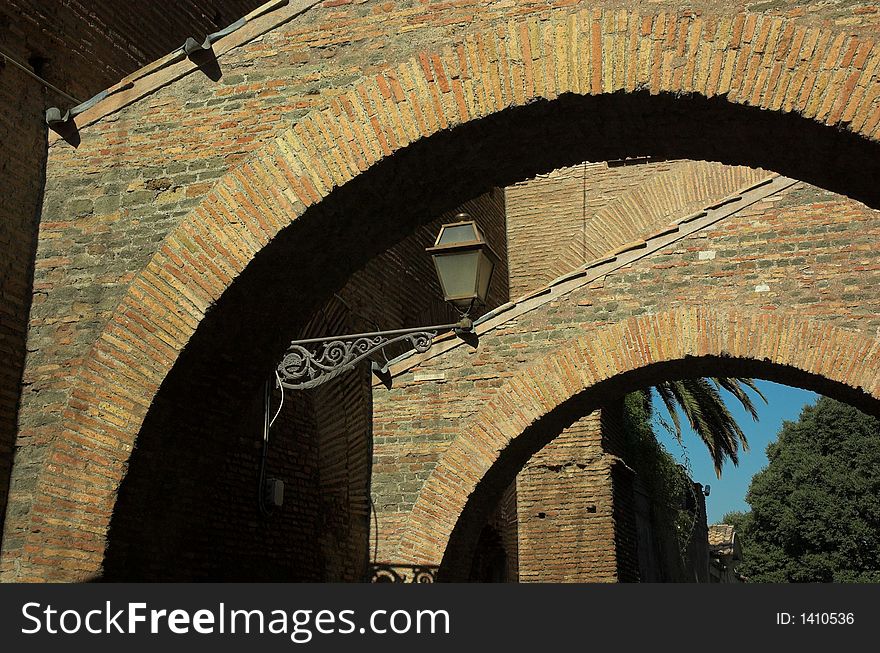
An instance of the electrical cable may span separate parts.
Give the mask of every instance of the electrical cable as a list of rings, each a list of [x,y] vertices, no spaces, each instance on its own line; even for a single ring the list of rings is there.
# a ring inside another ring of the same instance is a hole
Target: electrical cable
[[[284,404],[284,400],[285,396],[284,391],[284,387],[281,381],[280,375],[278,373],[276,368],[275,372],[276,383],[276,387],[280,390],[281,398],[280,403],[276,412],[269,424],[269,429],[273,426],[281,411]]]
[[[374,529],[373,566],[377,564],[378,552],[378,539],[379,535],[378,520],[378,515],[372,495],[371,493],[369,497],[370,502],[372,515],[373,515]]]
[[[269,433],[270,424],[269,415],[270,406],[269,405],[270,397],[269,384],[268,380],[264,382],[264,401],[263,430],[263,443],[259,477],[258,496],[258,501],[260,512],[264,517],[268,517],[271,511],[266,507],[264,495],[265,473],[266,460],[268,455]]]
[[[43,86],[52,90],[66,98],[74,102],[78,105],[82,103],[81,101],[60,89],[38,75],[23,64],[22,64],[2,50],[0,50],[0,56],[2,56],[4,60],[12,64],[43,85]]]
[[[271,394],[269,390],[269,383],[267,380],[264,385],[264,414],[263,445],[261,459],[258,491],[260,512],[264,516],[269,516],[272,512],[266,507],[264,494],[265,490],[265,468],[268,455],[269,441],[269,431],[274,424],[280,413],[284,404],[284,389],[280,377],[276,369],[275,373],[276,385],[280,390],[281,394],[281,400],[277,409],[273,417],[269,420],[270,404]]]
[[[260,513],[265,517],[269,516],[272,512],[265,506],[265,473],[269,447],[269,435],[270,430],[281,413],[284,404],[285,396],[284,387],[277,369],[274,372],[276,387],[280,390],[281,396],[279,405],[271,419],[269,419],[271,395],[268,380],[264,384],[264,406],[263,443],[260,467],[258,493]],[[323,307],[321,311],[325,324],[329,327],[329,320]],[[339,298],[346,307],[351,310],[345,302]]]
[[[285,393],[277,368],[274,372],[277,387],[281,393],[281,399],[278,407],[273,417],[269,419],[271,394],[268,379],[264,384],[264,396],[263,443],[259,479],[259,503],[260,513],[267,518],[272,512],[266,507],[264,496],[265,471],[269,445],[269,432],[280,414],[284,403]],[[372,495],[368,492],[374,527],[373,548],[373,564],[376,564],[378,553],[378,516]],[[342,297],[334,293],[335,297],[349,313],[368,323],[373,323],[369,319],[353,310],[351,306]],[[345,413],[346,433],[350,432],[350,414],[344,401],[338,401]],[[331,322],[326,310],[326,306],[321,306],[320,311],[326,329],[329,329]]]

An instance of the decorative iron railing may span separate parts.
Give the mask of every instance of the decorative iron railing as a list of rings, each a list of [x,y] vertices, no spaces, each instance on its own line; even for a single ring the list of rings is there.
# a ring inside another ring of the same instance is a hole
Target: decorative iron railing
[[[434,565],[419,565],[388,563],[376,563],[371,566],[371,582],[376,583],[435,583],[439,567]]]

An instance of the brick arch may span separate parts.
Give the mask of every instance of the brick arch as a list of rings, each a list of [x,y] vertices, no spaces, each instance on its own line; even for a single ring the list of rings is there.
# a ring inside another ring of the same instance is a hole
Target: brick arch
[[[390,179],[392,191],[431,179],[430,189],[449,182],[459,200],[480,189],[584,158],[640,154],[653,148],[660,153],[766,166],[880,205],[870,169],[880,138],[880,111],[874,107],[878,52],[871,40],[783,19],[744,14],[716,18],[610,11],[560,12],[549,23],[511,22],[418,57],[357,84],[323,110],[314,111],[230,172],[162,243],[146,267],[139,272],[80,366],[63,405],[58,405],[59,435],[52,438],[39,464],[38,486],[27,514],[7,518],[3,573],[24,580],[41,567],[55,567],[58,578],[82,578],[100,570],[107,526],[129,454],[151,406],[211,312],[223,324],[214,307],[246,300],[234,284],[248,270],[263,280],[272,279],[270,258],[281,251],[292,257],[291,240],[328,237],[356,239],[338,219],[345,192],[375,194],[363,180]],[[779,126],[804,133],[797,148],[775,146],[758,136],[755,156],[726,150],[724,117],[769,135]],[[683,124],[699,113],[714,135],[709,146],[679,133],[663,146],[645,121],[644,105]],[[337,269],[341,276],[406,233],[421,217],[410,215],[373,226],[360,224],[372,243]],[[491,139],[512,129],[561,145],[557,154],[522,153],[522,159],[480,161],[480,154],[504,152],[500,141],[492,150]],[[48,563],[24,552],[52,540],[55,558]],[[419,206],[436,211],[453,206],[451,193]],[[480,151],[464,145],[485,138],[490,142]],[[314,261],[333,268],[335,258],[317,256]],[[595,119],[617,136],[595,132]],[[276,350],[285,337],[277,333],[271,343]],[[451,153],[447,159],[434,155],[445,148]],[[63,503],[53,488],[65,487]],[[62,518],[46,520],[44,515],[59,512]],[[727,107],[742,108],[732,117]],[[466,151],[472,159],[455,159]],[[675,107],[689,107],[677,116]]]
[[[472,524],[482,524],[496,494],[508,486],[525,462],[559,432],[559,428],[599,406],[602,400],[669,378],[707,374],[760,377],[814,389],[880,415],[880,339],[865,337],[859,333],[791,315],[749,315],[716,311],[703,307],[683,307],[663,313],[633,317],[555,348],[507,381],[481,411],[464,424],[421,491],[405,525],[396,558],[403,562],[441,564],[445,577],[455,579],[462,552],[468,550]]]
[[[557,271],[550,278],[563,274],[590,260],[597,259],[633,242],[642,240],[656,231],[667,227],[675,219],[685,218],[689,214],[703,208],[707,200],[716,201],[733,195],[738,191],[768,177],[765,171],[744,166],[723,166],[703,161],[679,161],[666,170],[659,171],[635,187],[615,197],[589,218],[589,232],[583,243],[573,242],[561,253]]]

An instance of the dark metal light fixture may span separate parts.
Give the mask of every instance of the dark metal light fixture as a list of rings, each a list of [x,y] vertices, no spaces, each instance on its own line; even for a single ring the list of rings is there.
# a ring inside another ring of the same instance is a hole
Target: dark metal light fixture
[[[460,213],[456,217],[459,221],[442,226],[433,247],[427,248],[433,259],[443,292],[445,300],[453,304],[463,316],[468,316],[475,302],[485,303],[494,268],[498,261],[498,257],[485,240],[475,222],[467,213]]]
[[[270,380],[264,384],[263,450],[258,490],[260,511],[263,516],[269,516],[273,507],[281,507],[283,500],[283,482],[277,479],[266,479],[265,464],[268,453],[270,428],[280,412],[285,389],[299,390],[317,387],[352,369],[362,361],[371,360],[372,370],[390,387],[387,356],[383,365],[371,359],[374,354],[395,343],[408,342],[416,352],[427,352],[440,332],[453,331],[461,338],[473,344],[476,335],[469,314],[475,302],[485,303],[494,268],[498,259],[469,215],[462,213],[457,215],[458,222],[443,225],[433,247],[426,248],[433,258],[445,299],[456,307],[462,317],[457,323],[305,339],[291,342],[281,361],[276,365],[274,382],[281,391],[281,401],[274,418],[270,419]],[[421,567],[412,572],[422,583],[426,577]]]
[[[439,333],[450,330],[470,342],[473,337],[473,323],[469,315],[475,302],[485,303],[494,268],[499,259],[469,215],[462,213],[455,216],[459,221],[442,226],[433,247],[426,248],[433,258],[445,299],[456,307],[462,318],[457,323],[316,338],[293,341],[276,368],[277,382],[281,387],[291,389],[308,389],[323,384],[394,343],[407,342],[418,352],[425,352],[433,345],[433,340]],[[381,365],[373,361],[373,369],[381,376],[387,372],[387,364]]]

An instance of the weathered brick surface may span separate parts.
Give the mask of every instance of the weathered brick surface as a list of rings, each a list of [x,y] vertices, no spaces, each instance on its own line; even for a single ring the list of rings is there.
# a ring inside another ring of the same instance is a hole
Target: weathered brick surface
[[[475,549],[468,578],[468,582],[520,582],[519,546],[519,517],[517,509],[517,496],[515,484],[511,484],[504,493],[482,530]]]
[[[739,166],[729,166],[693,161],[671,161],[653,162],[649,161],[635,168],[622,162],[587,163],[559,170],[533,180],[521,182],[505,190],[510,256],[510,295],[516,297],[538,288],[589,261],[597,259],[621,246],[643,238],[654,230],[667,225],[672,215],[683,216],[730,195],[766,176],[763,171]]]
[[[533,456],[518,475],[516,479],[519,540],[519,582],[617,582],[618,567],[614,513],[615,509],[612,471],[615,461],[603,450],[601,414],[597,410],[568,427],[549,445]]]
[[[371,405],[367,370],[363,368],[311,393],[287,393],[282,406],[278,392],[273,395],[271,413],[282,407],[271,432],[265,474],[285,482],[285,504],[264,517],[259,511],[257,494],[262,443],[262,388],[218,437],[216,430],[181,427],[175,439],[150,437],[149,426],[130,459],[126,480],[121,486],[109,533],[102,578],[111,581],[343,581],[359,582],[365,578],[369,527],[370,431]],[[357,326],[349,310],[335,299],[304,329],[303,337],[351,330]],[[55,564],[51,550],[45,554]]]
[[[582,164],[517,184],[505,191],[510,259],[511,294],[515,297],[537,289],[561,275],[658,231],[677,217],[686,216],[768,176],[766,172],[749,168],[690,161],[654,161],[650,159]],[[636,544],[634,516],[633,475],[623,460],[606,454],[601,447],[602,435],[598,411],[572,425],[531,458],[515,482],[520,505],[519,543],[520,579],[524,582],[595,582],[640,579],[636,549],[657,546],[653,540],[666,534],[646,526],[653,534]],[[656,558],[650,573],[667,579],[682,578],[677,547],[671,559]],[[605,432],[621,429],[617,412],[610,404],[602,413]]]
[[[386,253],[368,262],[365,267],[353,274],[339,294],[359,321],[359,329],[368,331],[457,322],[459,316],[444,300],[432,259],[426,254],[425,249],[433,246],[442,224],[452,222],[458,212],[466,212],[475,220],[487,241],[501,259],[493,274],[485,307],[478,307],[480,311],[490,310],[508,301],[507,238],[506,240],[504,194],[498,188],[463,204],[453,211],[447,212],[417,230]],[[401,352],[390,351],[389,357]]]
[[[542,422],[594,404],[613,390],[619,392],[657,381],[651,374],[745,373],[809,387],[853,401],[876,413],[878,392],[878,313],[876,243],[880,226],[877,212],[851,201],[805,185],[798,185],[575,292],[483,335],[478,352],[459,347],[399,376],[395,390],[375,394],[377,421],[390,410],[412,440],[429,443],[406,416],[432,414],[430,433],[444,435],[424,461],[434,469],[407,521],[396,555],[403,560],[439,562],[469,494],[477,489],[477,497],[501,491],[526,461],[553,435],[536,436]],[[447,375],[442,386],[412,382],[413,373],[430,371]],[[662,366],[658,362],[684,360],[681,366]],[[626,370],[639,370],[639,374],[619,377]],[[390,427],[383,437],[395,437]]]
[[[372,466],[371,388],[362,368],[311,392],[286,392],[279,424],[272,429],[267,474],[285,481],[286,503],[268,518],[259,517],[256,494],[262,418],[259,392],[233,426],[234,439],[212,437],[210,427],[182,428],[190,441],[170,443],[160,427],[150,425],[142,431],[114,512],[103,574],[104,579],[175,580],[199,579],[317,581],[360,581],[366,578],[370,546],[370,487],[382,477]],[[451,321],[452,317],[442,301],[433,266],[423,249],[433,244],[441,222],[453,219],[450,213],[423,227],[357,272],[296,336],[304,338]],[[503,195],[495,191],[460,206],[476,219],[495,249],[505,254]],[[506,274],[503,264],[487,298],[490,309],[506,301]],[[417,484],[415,476],[401,475],[399,492]],[[174,479],[156,486],[156,476]],[[272,411],[281,399],[276,392]]]
[[[817,8],[783,4],[775,14],[745,15],[741,5],[695,5],[693,10],[660,3],[638,14],[599,5],[462,1],[454,3],[327,3],[223,54],[219,82],[198,70],[139,96],[142,83],[130,95],[132,102],[100,118],[101,107],[83,118],[78,148],[52,139],[35,277],[41,301],[34,306],[21,419],[21,474],[13,475],[21,492],[14,522],[8,522],[3,566],[13,577],[39,576],[41,565],[23,553],[30,540],[76,539],[77,545],[57,550],[59,574],[72,578],[95,573],[113,501],[126,460],[151,406],[165,405],[159,387],[185,388],[187,374],[209,385],[210,374],[242,377],[227,408],[232,411],[248,397],[285,339],[357,269],[428,220],[489,189],[576,162],[647,154],[721,160],[776,169],[876,203],[875,171],[878,121],[874,14],[832,4]],[[63,523],[44,518],[61,497],[71,502]],[[52,465],[52,459],[83,459],[92,452],[100,458],[75,467]],[[246,323],[277,325],[273,333],[251,334],[234,316]],[[208,366],[206,351],[231,351],[221,365]],[[193,398],[181,391],[175,410],[186,411]],[[281,276],[291,287],[275,293],[266,289]],[[256,355],[231,350],[244,338]]]
[[[11,0],[0,5],[0,49],[69,94],[84,101],[136,69],[181,45],[187,36],[201,37],[230,23],[257,5],[259,0],[219,0],[209,10],[197,2],[177,2],[170,8],[151,3],[127,4],[123,12],[115,2],[61,3],[48,0]],[[17,421],[35,251],[46,165],[46,129],[43,112],[50,106],[71,107],[71,101],[44,87],[4,59],[0,60],[0,186],[3,190],[0,202],[0,353],[5,360],[0,370],[0,521],[5,513],[8,483]],[[99,244],[89,252],[95,254],[108,251]],[[45,295],[38,291],[35,300],[40,301]],[[68,314],[66,325],[74,323]]]
[[[0,185],[5,190],[0,196],[0,355],[4,361],[0,369],[0,515],[5,514],[8,483],[12,463],[22,371],[24,366],[27,318],[31,295],[30,283],[36,239],[37,201],[41,188],[45,155],[36,155],[31,159],[19,160],[10,156],[12,152],[44,152],[44,129],[39,126],[40,114],[36,108],[45,98],[40,88],[24,80],[12,81],[17,72],[8,63],[0,72],[0,101],[5,110],[0,113],[0,138],[6,151],[0,160]]]

